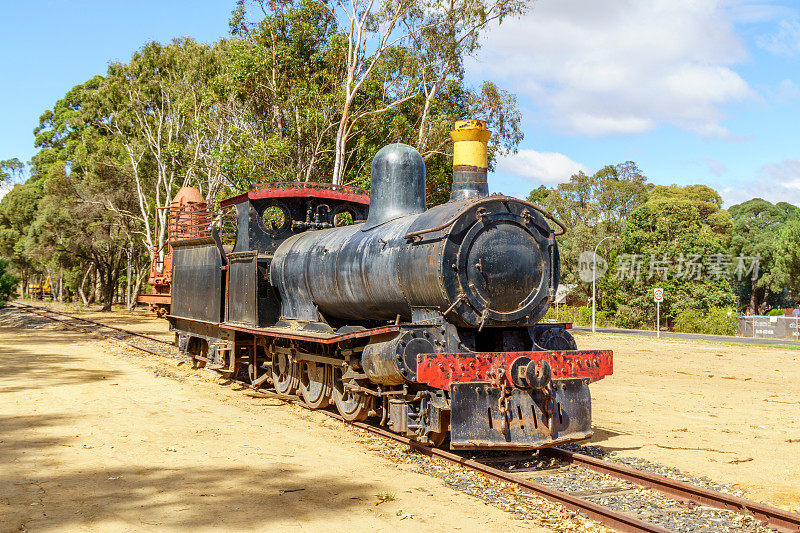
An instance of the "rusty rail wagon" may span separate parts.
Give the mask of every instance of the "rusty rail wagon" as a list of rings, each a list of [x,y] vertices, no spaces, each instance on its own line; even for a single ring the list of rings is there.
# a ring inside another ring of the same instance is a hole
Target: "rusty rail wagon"
[[[262,184],[221,203],[223,213],[213,216],[204,202],[183,190],[170,211],[169,265],[155,265],[163,279],[169,274],[169,287],[162,287],[162,306],[179,345],[200,366],[208,365],[231,375],[245,375],[255,388],[271,385],[280,394],[299,394],[312,409],[333,405],[348,422],[372,417],[393,431],[426,444],[440,445],[448,438],[451,449],[535,449],[587,438],[592,434],[589,383],[612,373],[611,351],[578,351],[567,324],[542,323],[559,283],[560,263],[556,238],[565,228],[551,213],[525,201],[487,192],[487,143],[491,134],[481,120],[459,121],[451,135],[454,142],[454,172],[450,201],[426,210],[425,165],[418,151],[401,143],[385,146],[372,158],[370,191],[340,186],[302,183]]]

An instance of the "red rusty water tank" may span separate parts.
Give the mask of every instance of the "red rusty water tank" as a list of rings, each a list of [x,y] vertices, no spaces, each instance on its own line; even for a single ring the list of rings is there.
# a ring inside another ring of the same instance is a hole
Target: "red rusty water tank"
[[[169,313],[171,298],[172,268],[172,249],[171,242],[194,238],[206,237],[210,235],[211,213],[207,203],[199,189],[192,187],[181,187],[170,203],[167,219],[167,240],[164,246],[163,260],[160,256],[162,249],[155,245],[152,251],[151,267],[148,282],[152,289],[152,294],[146,294],[138,296],[137,301],[150,304],[150,309],[162,317]]]

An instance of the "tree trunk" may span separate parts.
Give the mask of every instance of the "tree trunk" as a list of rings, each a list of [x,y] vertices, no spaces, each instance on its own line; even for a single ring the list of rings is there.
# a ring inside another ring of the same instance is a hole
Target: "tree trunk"
[[[757,281],[752,279],[751,284],[751,292],[750,301],[748,307],[748,313],[755,315],[759,306],[757,294]]]
[[[136,305],[136,300],[139,294],[145,275],[147,269],[146,267],[142,267],[137,270],[136,280],[133,288],[131,300],[127,310],[133,310]]]
[[[54,292],[53,279],[52,273],[49,267],[46,267],[46,274],[41,283],[40,282],[40,287],[42,291],[42,300],[44,300],[44,284],[45,280],[50,280],[50,292],[51,300],[55,300],[54,296]]]
[[[59,302],[63,303],[64,300],[63,295],[63,266],[60,266],[59,275],[58,299]]]
[[[84,291],[84,286],[91,273],[93,265],[90,264],[85,273],[78,287],[78,293],[85,308],[89,305],[89,300],[87,296]]]
[[[100,283],[98,290],[98,295],[102,303],[101,311],[111,311],[113,303],[114,293],[114,285],[112,281],[112,273],[110,268],[104,268],[104,266],[98,265],[97,270],[97,278]]]
[[[131,241],[129,244],[129,249],[127,254],[126,277],[125,304],[127,309],[131,309],[131,264],[133,253],[133,244]]]
[[[95,265],[93,280],[94,280],[92,302],[96,303],[101,301],[102,295],[101,289],[102,283],[100,270],[99,265]]]
[[[764,288],[764,294],[763,299],[760,306],[759,307],[759,314],[763,314],[762,315],[766,312],[766,308],[769,296],[770,296],[771,292],[769,287]]]

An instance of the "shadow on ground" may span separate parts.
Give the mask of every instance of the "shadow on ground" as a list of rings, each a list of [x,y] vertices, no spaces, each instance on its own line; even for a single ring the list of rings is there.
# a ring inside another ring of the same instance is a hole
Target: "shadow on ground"
[[[615,431],[600,427],[593,427],[594,434],[589,440],[578,443],[585,446],[597,446],[602,448],[606,453],[622,451],[636,450],[641,448],[641,446],[625,447],[617,447],[608,445],[608,440],[614,437],[624,435],[629,435],[629,433]]]
[[[0,393],[6,393],[64,385],[86,383],[106,379],[110,372],[101,370],[78,368],[78,363],[85,360],[78,356],[62,354],[60,349],[68,340],[57,335],[37,336],[29,335],[25,340],[25,347],[18,346],[12,347],[0,346]],[[72,335],[66,331],[64,335]]]
[[[0,531],[51,530],[72,530],[84,526],[146,529],[191,528],[256,529],[268,527],[270,523],[297,524],[330,511],[340,515],[360,501],[373,499],[378,489],[368,483],[347,480],[333,474],[264,459],[263,467],[249,468],[239,465],[235,456],[230,457],[230,468],[204,468],[200,466],[160,467],[136,467],[120,461],[106,460],[87,469],[64,463],[81,445],[69,437],[31,438],[32,433],[49,434],[53,428],[71,425],[71,416],[0,416],[0,493]]]

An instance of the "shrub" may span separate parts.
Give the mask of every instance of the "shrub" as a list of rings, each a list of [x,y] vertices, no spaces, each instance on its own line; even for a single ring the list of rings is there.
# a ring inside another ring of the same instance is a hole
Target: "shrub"
[[[729,308],[723,307],[712,307],[706,315],[696,309],[686,309],[680,312],[676,318],[674,330],[682,332],[732,336],[736,334],[738,323],[738,314]]]
[[[8,266],[8,261],[0,259],[0,306],[4,305],[15,293],[15,289],[18,282],[17,278],[16,278],[7,272]]]
[[[702,313],[696,309],[688,308],[679,312],[675,320],[674,325],[675,332],[676,331],[687,333],[704,333],[704,318]]]
[[[628,305],[619,305],[616,315],[614,318],[614,322],[617,327],[628,329],[639,329],[646,320],[646,314],[639,308]]]
[[[714,307],[710,311],[707,317],[706,324],[707,325],[705,333],[719,335],[735,336],[737,332],[738,322],[738,314],[730,308]]]
[[[783,311],[779,309],[771,309],[767,314],[767,316],[783,316],[785,315]]]

